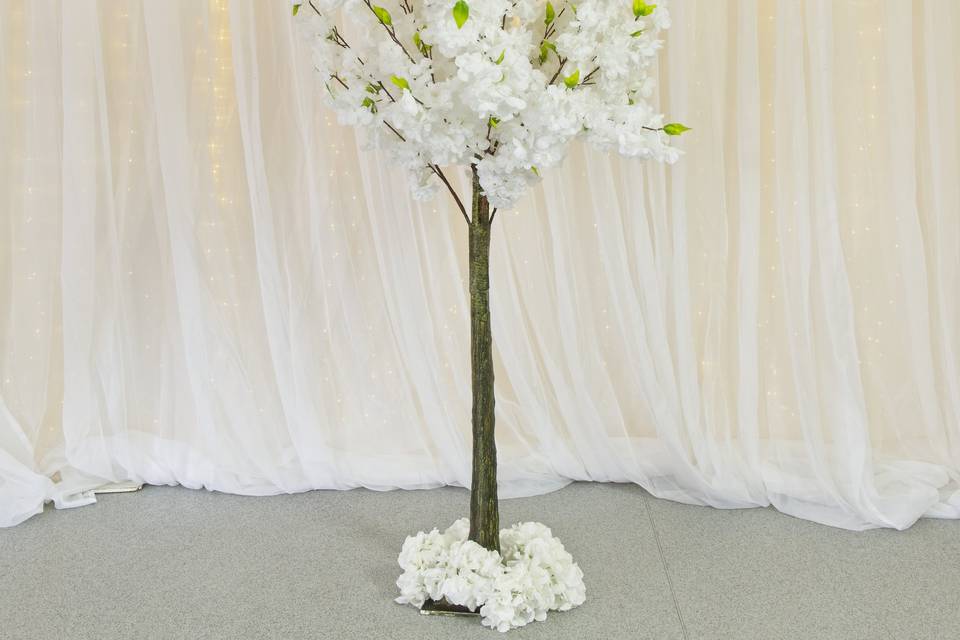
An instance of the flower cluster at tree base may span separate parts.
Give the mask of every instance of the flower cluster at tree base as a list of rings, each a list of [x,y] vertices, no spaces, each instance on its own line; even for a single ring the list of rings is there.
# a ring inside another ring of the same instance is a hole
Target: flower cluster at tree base
[[[442,600],[480,612],[482,624],[503,632],[545,619],[548,611],[566,611],[583,603],[585,599],[583,573],[561,543],[544,524],[530,522],[517,524],[500,532],[501,555],[468,540],[469,522],[463,517],[442,533],[435,529],[428,533],[421,532],[405,540],[398,561],[404,572],[396,581],[401,593],[396,602],[420,607],[428,600]]]

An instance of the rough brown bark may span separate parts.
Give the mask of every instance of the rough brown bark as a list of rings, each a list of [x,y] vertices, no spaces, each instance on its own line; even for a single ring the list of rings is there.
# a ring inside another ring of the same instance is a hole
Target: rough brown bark
[[[473,451],[469,539],[488,549],[499,551],[499,520],[497,486],[497,459],[495,439],[494,394],[494,378],[489,299],[489,264],[491,221],[489,201],[482,195],[476,170],[474,166],[472,185],[472,216],[469,228],[469,286],[471,314],[472,395],[473,399],[472,417]]]

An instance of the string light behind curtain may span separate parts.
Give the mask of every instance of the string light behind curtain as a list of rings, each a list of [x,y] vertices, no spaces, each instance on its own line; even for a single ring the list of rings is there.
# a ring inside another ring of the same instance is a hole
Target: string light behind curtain
[[[960,148],[958,114],[960,4],[947,0],[728,0],[672,3],[673,24],[660,70],[663,109],[694,127],[683,162],[667,170],[579,150],[530,197],[497,217],[492,264],[502,496],[542,493],[574,480],[636,482],[663,498],[722,507],[773,505],[787,513],[845,528],[907,527],[920,516],[958,517],[960,506]],[[61,507],[90,502],[88,491],[105,480],[131,479],[257,495],[325,488],[418,488],[469,483],[469,382],[463,222],[445,199],[418,205],[407,196],[405,179],[330,119],[303,47],[292,32],[288,1],[0,1],[0,525],[17,524],[54,499]]]

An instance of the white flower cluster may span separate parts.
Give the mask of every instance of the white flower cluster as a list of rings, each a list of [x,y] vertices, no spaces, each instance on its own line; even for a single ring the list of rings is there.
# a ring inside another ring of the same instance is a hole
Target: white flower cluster
[[[542,170],[560,164],[572,139],[581,136],[602,149],[615,150],[624,155],[673,162],[680,153],[666,143],[664,132],[674,135],[649,102],[654,86],[649,70],[661,44],[657,33],[670,25],[664,0],[652,5],[640,0],[553,0],[377,0],[320,0],[294,0],[296,14],[312,40],[313,62],[326,85],[331,102],[342,123],[366,129],[371,145],[385,148],[414,176],[414,196],[429,197],[440,184],[440,167],[448,165],[476,165],[483,191],[494,207],[510,206],[538,179]]]
[[[398,560],[404,572],[396,581],[401,594],[396,602],[421,607],[427,599],[442,600],[480,612],[482,624],[502,632],[545,619],[548,611],[565,611],[583,603],[586,598],[582,572],[557,538],[553,537],[550,529],[539,523],[521,523],[500,532],[501,554],[490,551],[467,539],[469,526],[466,518],[457,521],[442,534],[435,529],[428,533],[421,532],[406,539]]]

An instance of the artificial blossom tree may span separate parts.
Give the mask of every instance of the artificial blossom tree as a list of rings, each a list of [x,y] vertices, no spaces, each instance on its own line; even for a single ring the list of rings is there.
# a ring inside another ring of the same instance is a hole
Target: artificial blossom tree
[[[494,375],[489,300],[489,257],[492,227],[498,210],[512,206],[546,170],[561,163],[570,143],[577,137],[603,150],[614,150],[625,156],[672,162],[679,156],[667,139],[688,129],[679,123],[666,124],[650,101],[655,86],[649,71],[659,49],[658,32],[670,25],[665,7],[638,0],[554,0],[376,0],[295,0],[293,10],[312,39],[313,61],[341,123],[362,128],[371,146],[384,149],[410,173],[415,198],[428,198],[441,188],[450,192],[468,229],[471,320],[473,461],[469,529],[463,536],[472,543],[474,592],[482,592],[480,575],[497,574],[496,567],[479,568],[492,556],[509,564],[508,555],[526,547],[522,541],[543,533],[534,527],[502,535],[516,544],[509,552],[502,548],[498,511],[494,425]],[[467,595],[451,598],[484,606],[484,623],[503,629],[540,617],[542,604],[521,612],[504,604],[510,598],[487,593],[478,598]],[[462,198],[444,170],[456,166],[469,168],[472,198]],[[445,589],[458,593],[457,587],[433,585],[434,596]],[[432,543],[419,541],[418,551]]]

